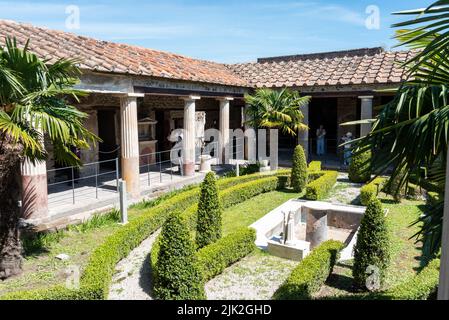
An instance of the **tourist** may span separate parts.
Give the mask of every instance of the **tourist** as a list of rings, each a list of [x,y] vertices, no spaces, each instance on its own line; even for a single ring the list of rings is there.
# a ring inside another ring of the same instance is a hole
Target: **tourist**
[[[327,133],[323,125],[320,125],[319,129],[318,129],[316,134],[317,136],[317,155],[320,156],[325,154],[325,138]]]

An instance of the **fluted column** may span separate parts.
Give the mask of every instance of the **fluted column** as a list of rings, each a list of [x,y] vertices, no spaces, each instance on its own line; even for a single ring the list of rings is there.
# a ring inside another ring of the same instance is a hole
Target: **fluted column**
[[[230,138],[230,102],[234,100],[233,98],[228,97],[224,98],[219,98],[219,127],[221,138],[221,144],[222,158],[221,160],[223,164],[229,164],[230,155],[232,150],[231,151]]]
[[[373,96],[362,96],[358,98],[362,99],[361,100],[361,120],[372,119],[373,117]],[[360,129],[360,133],[361,137],[363,137],[367,135],[371,132],[372,126],[373,125],[367,124],[362,124]]]
[[[309,159],[309,130],[301,130],[298,134],[298,143],[301,144],[304,150],[307,159]],[[303,123],[308,126],[309,126],[309,104],[308,104],[301,108],[301,112],[303,113],[304,118]]]
[[[48,194],[46,162],[44,161],[36,161],[34,162],[27,158],[23,160],[21,167],[22,181],[22,206],[23,214],[25,219],[36,219],[48,217]]]
[[[185,101],[184,110],[184,123],[183,146],[183,171],[185,176],[193,176],[195,173],[195,122],[196,100],[202,99],[198,96],[188,96],[190,97],[181,98]]]
[[[139,158],[138,122],[137,109],[137,98],[145,96],[142,94],[128,94],[120,98],[121,106],[120,112],[121,114],[121,159],[122,177],[126,182],[128,192],[132,198],[138,198],[140,195]]]

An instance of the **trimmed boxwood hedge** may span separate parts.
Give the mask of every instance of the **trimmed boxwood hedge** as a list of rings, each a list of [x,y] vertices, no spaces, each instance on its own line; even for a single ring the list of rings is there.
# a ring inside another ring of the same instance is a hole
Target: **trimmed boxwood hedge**
[[[51,287],[43,289],[16,292],[10,293],[0,297],[0,300],[94,300],[107,298],[112,277],[115,271],[115,267],[118,262],[125,257],[144,240],[154,232],[160,228],[171,212],[184,210],[197,202],[199,189],[199,187],[179,193],[157,205],[147,210],[143,214],[109,236],[94,250],[82,275],[80,283],[80,290],[70,290],[61,285]],[[270,175],[265,175],[257,174],[225,179],[219,179],[217,183],[219,188],[223,190],[243,183],[275,176],[285,176],[290,174],[290,170],[280,170]]]
[[[208,281],[224,271],[225,268],[251,253],[251,252],[255,250],[256,231],[254,229],[244,227],[238,229],[214,243],[207,246],[201,249],[197,252],[198,262],[202,270],[205,282]]]
[[[309,173],[318,172],[322,171],[322,162],[320,161],[311,161],[308,167],[308,171]]]
[[[344,248],[344,244],[338,241],[331,240],[326,242],[325,242],[315,249],[303,260],[299,264],[292,272],[285,282],[278,289],[274,294],[273,299],[278,300],[310,300],[313,294],[319,290],[331,273],[335,264],[338,259],[340,251]]]
[[[348,176],[350,181],[354,183],[364,183],[368,182],[371,178],[371,151],[366,151],[364,152],[357,152],[352,156],[348,172]]]
[[[309,183],[306,187],[306,194],[305,198],[309,200],[320,200],[324,199],[329,192],[337,182],[338,175],[338,171],[322,171],[320,177],[313,181]]]
[[[260,194],[284,188],[286,183],[286,176],[269,176],[262,179],[248,182],[236,185],[220,192],[221,201],[223,208],[227,208],[243,202],[251,198]],[[197,204],[195,204],[185,210],[182,214],[183,219],[185,220],[191,230],[196,230],[196,220]],[[153,245],[150,256],[150,261],[152,268],[156,265],[160,243],[160,238],[159,236]],[[231,237],[239,236],[233,233],[215,243],[216,244],[222,241],[230,241],[228,240],[222,240]],[[247,255],[246,253],[245,255],[240,257],[241,258]]]
[[[369,183],[363,186],[360,191],[360,201],[362,205],[367,206],[371,200],[375,199],[382,188],[386,180],[385,178],[379,177],[378,177]]]

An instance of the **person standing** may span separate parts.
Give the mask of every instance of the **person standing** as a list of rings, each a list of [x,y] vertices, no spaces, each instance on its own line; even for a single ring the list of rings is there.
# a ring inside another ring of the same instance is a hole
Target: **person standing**
[[[316,133],[317,137],[317,155],[320,156],[325,154],[325,138],[327,133],[323,125],[320,125],[320,126]]]
[[[352,153],[352,149],[351,151],[352,145],[352,144],[348,142],[352,141],[352,134],[353,133],[349,132],[344,136],[342,138],[343,142],[347,144],[344,145],[344,164],[345,166],[349,166],[351,161]]]

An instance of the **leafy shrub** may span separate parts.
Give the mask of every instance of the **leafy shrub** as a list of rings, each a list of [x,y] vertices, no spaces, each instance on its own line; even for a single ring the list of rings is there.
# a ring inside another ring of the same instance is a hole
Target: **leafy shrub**
[[[428,204],[433,205],[435,205],[440,202],[444,200],[444,194],[433,192],[428,192]]]
[[[356,183],[364,183],[368,182],[371,178],[371,154],[370,150],[365,152],[359,153],[357,152],[352,156],[351,161],[349,168],[349,181]]]
[[[301,145],[297,145],[294,151],[293,158],[292,170],[291,175],[291,185],[296,192],[302,192],[307,183],[307,162],[304,150]]]
[[[273,297],[276,300],[308,300],[312,298],[313,294],[318,291],[332,272],[334,266],[339,256],[339,252],[344,248],[344,244],[338,241],[328,240],[315,249],[303,260],[298,265],[287,279],[275,293]]]
[[[156,275],[154,278],[154,293],[159,299],[168,300],[196,300],[205,298],[203,278],[197,262],[194,243],[186,224],[183,222],[178,213],[173,213],[163,225],[158,259],[154,271]]]
[[[337,182],[338,172],[334,171],[323,171],[319,178],[309,183],[306,187],[306,199],[311,200],[320,200],[324,199],[329,192]]]
[[[211,172],[206,175],[206,176],[201,186],[199,203],[198,203],[196,235],[196,243],[199,249],[216,241],[221,238],[222,228],[222,208],[220,202],[215,176],[215,173]]]
[[[360,200],[362,205],[367,206],[369,202],[377,197],[378,193],[382,188],[382,187],[386,180],[385,178],[378,177],[369,183],[363,186],[360,191]]]
[[[431,296],[436,293],[439,281],[439,277],[440,259],[434,259],[416,275],[395,287],[377,295],[371,298],[383,299],[404,300],[427,300]]]
[[[16,292],[0,297],[0,300],[12,297],[17,300],[77,300],[106,299],[108,295],[111,281],[117,263],[124,258],[150,235],[161,227],[171,212],[185,210],[195,204],[198,198],[198,187],[189,187],[179,192],[175,192],[162,202],[155,205],[151,203],[150,208],[141,207],[134,210],[144,211],[140,216],[132,220],[127,224],[109,236],[93,251],[81,277],[80,290],[69,290],[62,286],[53,286],[49,288]],[[285,175],[289,175],[291,170],[280,170],[270,175],[255,174],[242,177],[220,179],[216,182],[222,191],[241,184],[271,177],[278,177],[282,182]]]
[[[313,161],[309,164],[308,168],[308,172],[310,173],[323,171],[322,170],[322,165],[321,161]]]
[[[254,229],[244,227],[239,229],[224,237],[216,242],[201,249],[197,253],[199,264],[203,273],[203,276],[206,282],[222,272],[225,268],[251,253],[255,248],[256,233]]]
[[[380,200],[374,199],[368,205],[365,213],[362,219],[357,239],[356,245],[354,249],[354,257],[353,276],[355,285],[361,289],[366,289],[366,282],[368,276],[366,272],[369,266],[376,266],[379,270],[379,280],[381,285],[384,279],[385,271],[388,266],[390,259],[390,240],[386,222]]]

